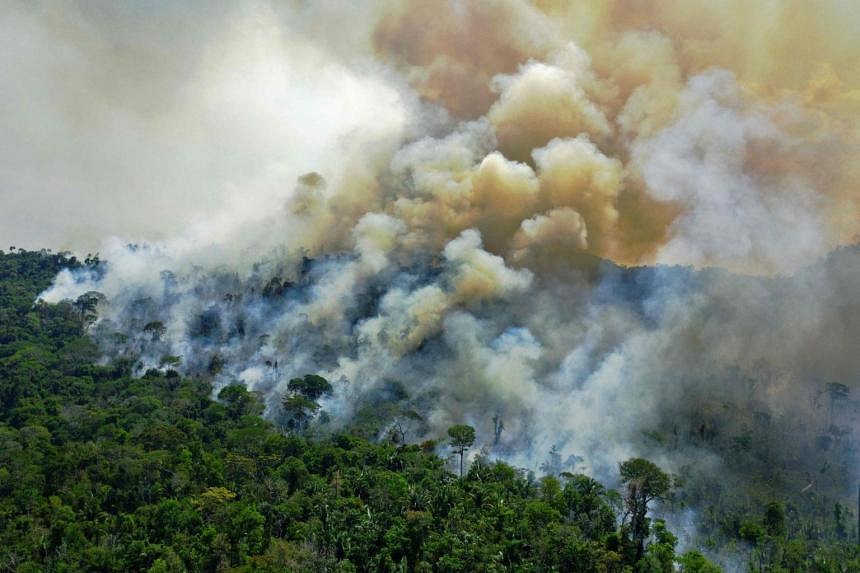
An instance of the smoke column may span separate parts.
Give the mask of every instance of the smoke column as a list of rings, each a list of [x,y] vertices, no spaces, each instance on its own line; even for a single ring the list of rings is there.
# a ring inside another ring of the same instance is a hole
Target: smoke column
[[[36,167],[49,158],[72,157],[55,165],[80,200],[81,229],[47,235],[51,240],[100,242],[102,268],[61,274],[42,298],[55,302],[95,290],[105,295],[93,331],[108,356],[133,356],[140,373],[178,355],[183,373],[212,375],[215,389],[237,381],[263,394],[273,419],[290,378],[313,371],[331,379],[336,393],[324,403],[333,430],[352,421],[360,407],[401,383],[406,395],[390,399],[419,416],[410,439],[441,437],[449,424],[471,423],[491,455],[536,469],[555,445],[566,467],[611,476],[619,459],[645,454],[672,470],[716,471],[724,463],[713,443],[734,438],[748,420],[766,420],[749,430],[774,463],[836,455],[832,486],[850,493],[859,476],[849,439],[823,453],[814,440],[826,427],[826,381],[842,383],[857,391],[860,268],[858,207],[860,74],[856,61],[860,7],[849,2],[716,2],[496,0],[374,2],[362,7],[250,4],[241,10],[190,7],[145,20],[127,8],[71,10],[76,18],[15,6],[17,45],[30,47],[17,72],[26,78],[1,97],[52,114],[23,148],[6,141],[3,176],[18,209],[31,209],[26,190],[40,182]],[[196,23],[186,37],[168,40],[166,58],[144,57],[165,31],[158,24]],[[119,42],[102,24],[124,22],[129,36],[116,56],[106,49]],[[856,431],[851,402],[839,405],[833,426]],[[42,52],[49,40],[71,47],[66,63]],[[49,63],[75,75],[73,83],[60,82],[46,71]],[[68,149],[44,149],[47,140],[67,141]],[[494,437],[493,416],[504,421],[505,430]],[[29,101],[37,86],[50,101]],[[23,130],[13,116],[2,123]]]

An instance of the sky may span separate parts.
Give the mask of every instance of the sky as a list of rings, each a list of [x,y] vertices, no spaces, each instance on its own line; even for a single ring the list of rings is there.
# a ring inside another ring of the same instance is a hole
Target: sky
[[[22,2],[3,0],[0,45],[0,129],[0,244],[84,251],[101,249],[105,242],[184,241],[204,246],[213,239],[235,242],[292,196],[299,176],[316,171],[329,181],[328,192],[359,202],[366,198],[334,181],[357,177],[347,163],[365,163],[368,178],[382,179],[397,150],[411,141],[450,132],[470,122],[489,124],[488,147],[507,161],[534,168],[564,159],[561,145],[547,152],[551,140],[579,137],[607,160],[606,205],[587,205],[556,192],[550,208],[572,208],[583,216],[593,253],[625,264],[676,263],[770,273],[796,267],[858,237],[858,124],[860,73],[855,55],[860,7],[853,1],[833,0],[817,3],[787,0],[749,5],[735,1],[675,3],[661,0],[556,2],[549,0],[326,2]],[[515,197],[487,196],[482,221],[522,220],[547,214]],[[555,213],[547,221],[573,220],[571,213]]]
[[[319,168],[334,146],[353,131],[374,132],[396,129],[402,120],[398,93],[384,82],[346,66],[326,53],[326,47],[291,28],[287,17],[265,3],[153,2],[20,2],[3,0],[0,45],[0,125],[5,135],[0,146],[0,244],[25,247],[82,250],[96,249],[104,238],[118,235],[129,241],[156,240],[178,234],[194,221],[207,219],[222,211],[240,209],[246,201],[262,202],[292,186],[296,175]]]

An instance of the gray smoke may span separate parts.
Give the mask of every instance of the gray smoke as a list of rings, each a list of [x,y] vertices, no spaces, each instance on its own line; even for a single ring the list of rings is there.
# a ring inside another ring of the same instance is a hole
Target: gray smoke
[[[856,75],[841,53],[856,40],[850,12],[838,3],[824,7],[808,26],[828,29],[835,40],[815,49],[827,66],[814,65],[804,55],[804,34],[774,8],[754,9],[776,31],[759,45],[734,36],[738,17],[716,12],[704,25],[695,9],[667,12],[669,3],[649,0],[641,12],[623,3],[565,3],[495,0],[478,3],[377,2],[364,8],[294,4],[167,8],[145,15],[129,7],[12,8],[2,64],[14,78],[0,120],[10,134],[2,149],[4,186],[12,207],[2,220],[10,238],[101,246],[102,266],[60,274],[41,298],[54,302],[96,291],[105,295],[92,331],[107,357],[128,356],[140,374],[153,367],[212,377],[214,391],[236,381],[263,394],[270,418],[283,422],[280,402],[291,377],[317,372],[334,383],[320,430],[336,430],[356,421],[369,403],[394,405],[379,410],[387,423],[408,417],[411,441],[442,436],[449,424],[471,423],[489,454],[537,470],[554,446],[564,467],[613,479],[620,459],[647,455],[674,472],[724,471],[729,450],[797,470],[826,460],[835,468],[819,481],[839,493],[856,477],[854,400],[835,397],[827,383],[841,383],[856,395],[859,255],[853,243],[858,233]],[[38,216],[33,199],[60,198],[42,236],[21,215]],[[717,47],[702,51],[699,26],[707,26]],[[664,18],[664,25],[642,28],[652,13]],[[754,59],[763,52],[786,65]]]

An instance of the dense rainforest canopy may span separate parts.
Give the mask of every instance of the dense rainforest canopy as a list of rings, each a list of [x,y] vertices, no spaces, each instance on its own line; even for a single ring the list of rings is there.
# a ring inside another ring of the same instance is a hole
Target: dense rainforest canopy
[[[586,475],[565,473],[543,476],[480,456],[461,471],[462,457],[474,440],[474,430],[464,425],[452,427],[448,440],[412,445],[401,439],[368,440],[375,433],[359,426],[333,435],[316,433],[307,421],[320,414],[318,401],[332,386],[313,373],[291,382],[283,406],[288,421],[279,426],[261,417],[263,407],[258,396],[239,385],[227,386],[214,398],[207,378],[182,378],[167,360],[163,368],[131,377],[133,356],[113,356],[104,361],[84,332],[93,318],[95,295],[51,306],[34,300],[62,267],[99,264],[59,254],[18,251],[0,255],[0,571],[111,571],[589,571],[708,572],[720,570],[697,550],[680,551],[678,539],[653,512],[661,500],[666,514],[696,501],[680,481],[645,459],[633,459],[620,464],[616,492]],[[820,514],[803,513],[778,498],[756,507],[706,506],[699,549],[736,568],[760,571],[860,571],[851,513],[839,504],[824,505]],[[356,423],[374,425],[369,413]]]

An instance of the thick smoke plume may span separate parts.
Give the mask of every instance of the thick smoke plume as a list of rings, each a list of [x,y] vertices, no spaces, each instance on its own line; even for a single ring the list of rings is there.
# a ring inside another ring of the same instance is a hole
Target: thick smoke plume
[[[96,235],[116,232],[135,219],[127,238],[104,241],[100,268],[59,275],[45,300],[73,299],[92,290],[105,295],[93,330],[108,355],[127,354],[143,372],[176,355],[185,373],[213,375],[216,388],[238,381],[262,393],[275,420],[288,379],[313,371],[331,379],[336,393],[323,404],[333,429],[353,421],[362,407],[386,396],[404,411],[419,413],[409,439],[440,437],[450,423],[472,423],[490,454],[536,469],[555,445],[565,467],[610,475],[621,458],[647,454],[677,472],[695,459],[701,472],[721,465],[715,444],[750,431],[777,462],[836,455],[835,488],[858,476],[850,438],[852,402],[827,408],[826,381],[856,389],[860,252],[849,247],[860,231],[859,154],[860,69],[856,66],[858,6],[850,2],[715,2],[499,0],[377,2],[359,9],[257,3],[247,11],[197,9],[158,16],[167,22],[203,20],[173,46],[181,54],[137,62],[161,29],[120,8],[108,18],[135,24],[119,55],[108,55],[99,15],[79,10],[71,22],[52,11],[12,10],[20,40],[38,47],[57,38],[76,48],[65,65],[37,50],[26,62],[34,72],[3,97],[49,109],[54,116],[28,145],[43,152],[38,139],[69,135],[68,185],[91,198]],[[72,100],[23,102],[34,87],[54,85],[45,62],[78,72]],[[16,178],[25,193],[36,167],[27,164],[2,176]],[[2,153],[10,165],[24,148]],[[820,448],[822,432],[839,442]],[[120,211],[106,224],[107,208]]]

